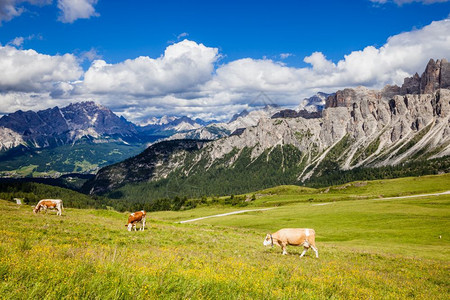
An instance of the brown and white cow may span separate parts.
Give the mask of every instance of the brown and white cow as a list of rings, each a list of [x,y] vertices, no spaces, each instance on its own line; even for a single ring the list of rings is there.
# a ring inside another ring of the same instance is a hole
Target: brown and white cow
[[[270,245],[273,247],[274,244],[280,246],[283,251],[283,255],[287,255],[286,247],[287,245],[298,246],[303,246],[304,248],[303,252],[301,253],[300,258],[304,256],[306,252],[311,247],[315,253],[315,254],[318,259],[318,250],[315,244],[315,233],[314,229],[302,228],[284,228],[272,234],[267,234],[263,243],[265,247]]]
[[[34,213],[38,213],[40,210],[44,210],[46,213],[48,208],[57,210],[57,215],[61,216],[62,215],[63,203],[61,199],[43,199],[39,201],[33,210]]]
[[[128,231],[131,231],[134,226],[134,228],[135,232],[137,230],[136,227],[136,223],[140,222],[142,223],[142,227],[140,229],[141,231],[144,230],[146,222],[146,213],[143,209],[142,211],[135,212],[130,214],[128,218],[128,223],[124,226],[128,227]]]

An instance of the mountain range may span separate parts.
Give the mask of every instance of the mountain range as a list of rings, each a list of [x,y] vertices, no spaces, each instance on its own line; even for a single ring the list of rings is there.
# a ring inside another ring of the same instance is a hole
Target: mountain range
[[[41,111],[18,111],[0,118],[0,167],[3,176],[56,176],[71,172],[97,173],[96,178],[85,186],[85,190],[95,194],[109,193],[127,186],[131,183],[151,186],[166,181],[198,187],[198,182],[216,180],[211,186],[220,186],[224,189],[196,188],[206,193],[213,191],[224,193],[253,189],[284,183],[300,184],[342,172],[374,168],[395,167],[413,164],[427,165],[433,161],[446,162],[450,153],[449,105],[450,65],[445,59],[429,62],[423,74],[405,78],[402,86],[388,86],[378,91],[362,87],[340,90],[332,94],[319,93],[301,101],[296,111],[269,104],[262,108],[235,114],[228,122],[206,121],[184,117],[166,116],[148,119],[138,126],[116,115],[110,109],[92,102],[75,103],[62,108],[56,107]],[[447,171],[445,162],[432,170]],[[177,186],[174,190],[184,190]]]
[[[84,137],[121,139],[125,141],[135,139],[138,134],[134,125],[124,119],[117,116],[110,110],[93,102],[85,102],[72,104],[63,108],[56,107],[36,112],[30,111],[25,112],[20,110],[14,113],[3,116],[0,120],[0,133],[2,137],[0,141],[0,149],[6,149],[21,145],[38,148],[68,144],[73,143]]]
[[[261,116],[255,124],[246,126],[230,136],[212,141],[179,140],[162,142],[151,146],[143,153],[120,163],[101,169],[93,180],[84,185],[85,191],[95,194],[115,193],[121,197],[149,197],[147,193],[160,196],[162,191],[182,191],[188,194],[234,193],[243,192],[280,184],[301,184],[315,179],[324,177],[362,169],[367,173],[371,170],[392,170],[398,168],[415,172],[433,164],[427,172],[449,172],[450,137],[450,65],[445,59],[435,61],[431,59],[421,77],[417,74],[410,78],[405,78],[403,86],[387,86],[381,90],[372,90],[362,87],[340,90],[326,98],[325,107],[321,113],[308,118],[279,111],[275,117]],[[244,115],[233,118],[233,123]]]
[[[138,154],[143,151],[148,144],[157,141],[173,139],[203,139],[212,140],[228,136],[237,129],[255,125],[260,117],[268,117],[281,109],[271,105],[259,110],[254,110],[250,112],[244,111],[228,122],[204,121],[198,118],[194,120],[186,116],[163,116],[159,118],[152,118],[139,125],[134,124],[115,114],[108,108],[93,102],[82,102],[71,104],[62,108],[56,107],[38,111],[20,111],[2,116],[0,120],[0,175],[8,177],[38,176],[51,177],[66,173],[95,173],[100,167],[108,165]]]

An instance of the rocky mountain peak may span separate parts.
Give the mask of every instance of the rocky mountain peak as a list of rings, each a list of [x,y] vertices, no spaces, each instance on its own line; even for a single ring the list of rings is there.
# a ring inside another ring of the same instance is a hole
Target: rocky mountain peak
[[[91,101],[87,102],[80,102],[71,104],[61,109],[61,111],[70,128],[71,128],[82,132],[76,134],[91,134],[86,131],[94,131],[100,135],[105,134],[111,135],[118,134],[126,135],[131,134],[135,134],[136,130],[133,125],[125,121],[115,114],[108,108]]]
[[[350,88],[338,91],[334,94],[328,97],[325,104],[325,108],[332,107],[350,107],[355,101],[370,97],[378,99],[384,98],[387,99],[391,98],[397,95],[418,94],[432,94],[441,89],[446,89],[450,88],[450,64],[446,59],[436,60],[430,59],[423,74],[420,77],[417,72],[411,77],[405,78],[403,85],[399,87],[395,85],[388,85],[380,91],[370,90],[364,87]]]
[[[428,94],[432,93],[441,88],[450,88],[450,63],[445,59],[438,60],[430,59],[421,77],[416,73],[414,76],[404,79],[404,82],[401,88],[401,94]]]
[[[36,147],[46,147],[52,145],[60,145],[68,143],[72,143],[84,137],[88,137],[99,138],[107,136],[128,137],[135,138],[136,130],[133,124],[117,116],[109,109],[94,102],[90,101],[86,102],[73,103],[63,108],[56,107],[35,112],[30,110],[25,112],[19,111],[4,116],[0,118],[0,127],[4,133],[3,135],[10,137],[15,136],[11,140]],[[19,143],[15,142],[4,143],[1,141],[0,148],[8,149],[15,146]]]
[[[306,110],[309,112],[313,112],[322,111],[324,108],[326,103],[326,99],[333,94],[322,93],[324,92],[319,92],[314,95],[308,98],[304,98],[300,103],[297,110],[299,111]]]
[[[230,123],[237,120],[240,117],[244,117],[248,115],[249,113],[248,111],[244,109],[241,113],[237,113],[232,116],[232,118],[227,122]]]
[[[269,115],[264,109],[251,111],[245,117],[239,116],[226,127],[234,134],[186,150],[176,144],[155,144],[153,150],[119,164],[100,170],[95,180],[89,184],[91,193],[105,192],[109,189],[133,182],[157,181],[168,178],[182,181],[209,178],[217,178],[218,174],[230,171],[242,178],[251,178],[248,174],[260,172],[273,166],[267,177],[271,180],[285,180],[289,177],[289,184],[294,184],[329,173],[366,167],[396,166],[407,163],[425,164],[427,161],[450,156],[450,113],[449,64],[446,60],[430,61],[422,77],[417,74],[406,80],[404,86],[387,86],[382,90],[373,90],[363,87],[343,89],[328,97],[326,101],[326,108],[316,116],[311,116],[311,112],[303,111],[285,110]],[[164,157],[159,156],[160,151],[154,151],[163,145],[167,151]],[[255,183],[262,186],[266,177]],[[220,185],[226,185],[228,181],[222,180]],[[146,167],[145,179],[141,176]],[[401,94],[407,90],[415,93]],[[301,112],[306,116],[299,116]]]

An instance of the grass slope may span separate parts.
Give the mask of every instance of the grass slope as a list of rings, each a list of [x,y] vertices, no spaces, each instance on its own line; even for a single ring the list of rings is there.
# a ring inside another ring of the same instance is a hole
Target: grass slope
[[[404,299],[408,298],[431,299],[448,299],[450,282],[450,195],[387,200],[369,199],[341,201],[319,206],[314,203],[292,203],[267,211],[209,219],[187,224],[178,224],[173,221],[233,210],[222,206],[203,207],[193,210],[177,212],[159,212],[149,214],[149,229],[142,232],[127,232],[124,226],[127,215],[113,211],[66,209],[61,217],[50,214],[33,215],[28,206],[19,207],[10,202],[0,201],[0,295],[7,299],[51,298],[134,299],[173,299],[188,298],[211,299],[283,299],[347,299],[352,298],[375,299]],[[290,255],[282,256],[279,248],[264,248],[262,243],[265,233],[274,231],[282,227],[311,227],[316,229],[320,258],[315,260],[311,252],[299,260],[300,248],[288,247]],[[305,190],[294,187],[282,187],[267,191],[273,203],[282,202],[285,197],[302,196]],[[449,188],[448,179],[441,182],[444,186],[436,187],[430,182],[440,182],[443,177],[419,179],[413,186],[418,188],[414,192]],[[350,186],[335,192],[351,196],[359,196]],[[379,194],[375,184],[363,186],[368,191],[358,194]],[[389,193],[395,193],[396,182]],[[313,197],[318,197],[322,191],[318,190]],[[404,186],[402,193],[409,193]],[[259,205],[264,204],[261,196]]]
[[[417,177],[409,177],[384,180],[362,181],[357,181],[330,187],[317,189],[294,186],[281,186],[256,192],[258,198],[253,205],[283,205],[295,202],[331,202],[336,201],[365,199],[395,197],[417,194],[425,194],[441,192],[450,190],[450,174],[443,174],[441,175],[432,175]]]

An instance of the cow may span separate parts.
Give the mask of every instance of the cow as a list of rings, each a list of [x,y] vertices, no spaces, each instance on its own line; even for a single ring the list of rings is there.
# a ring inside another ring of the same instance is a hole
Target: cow
[[[142,223],[142,227],[139,229],[142,231],[144,230],[146,222],[146,213],[143,209],[142,211],[135,212],[130,214],[128,218],[128,223],[125,225],[128,229],[128,231],[131,231],[134,226],[134,228],[135,232],[137,230],[136,227],[136,223],[140,222]]]
[[[314,229],[300,228],[283,228],[272,234],[267,234],[263,243],[265,247],[270,245],[273,247],[274,244],[280,246],[283,252],[282,254],[285,255],[287,254],[286,247],[287,245],[298,246],[303,246],[304,248],[303,252],[301,253],[300,258],[304,256],[306,252],[311,247],[315,253],[317,259],[318,257],[318,250],[315,244],[315,233]]]
[[[39,212],[39,211],[43,209],[46,213],[48,208],[57,210],[57,215],[61,216],[62,215],[63,203],[61,199],[41,199],[34,208],[33,211],[35,214]]]

